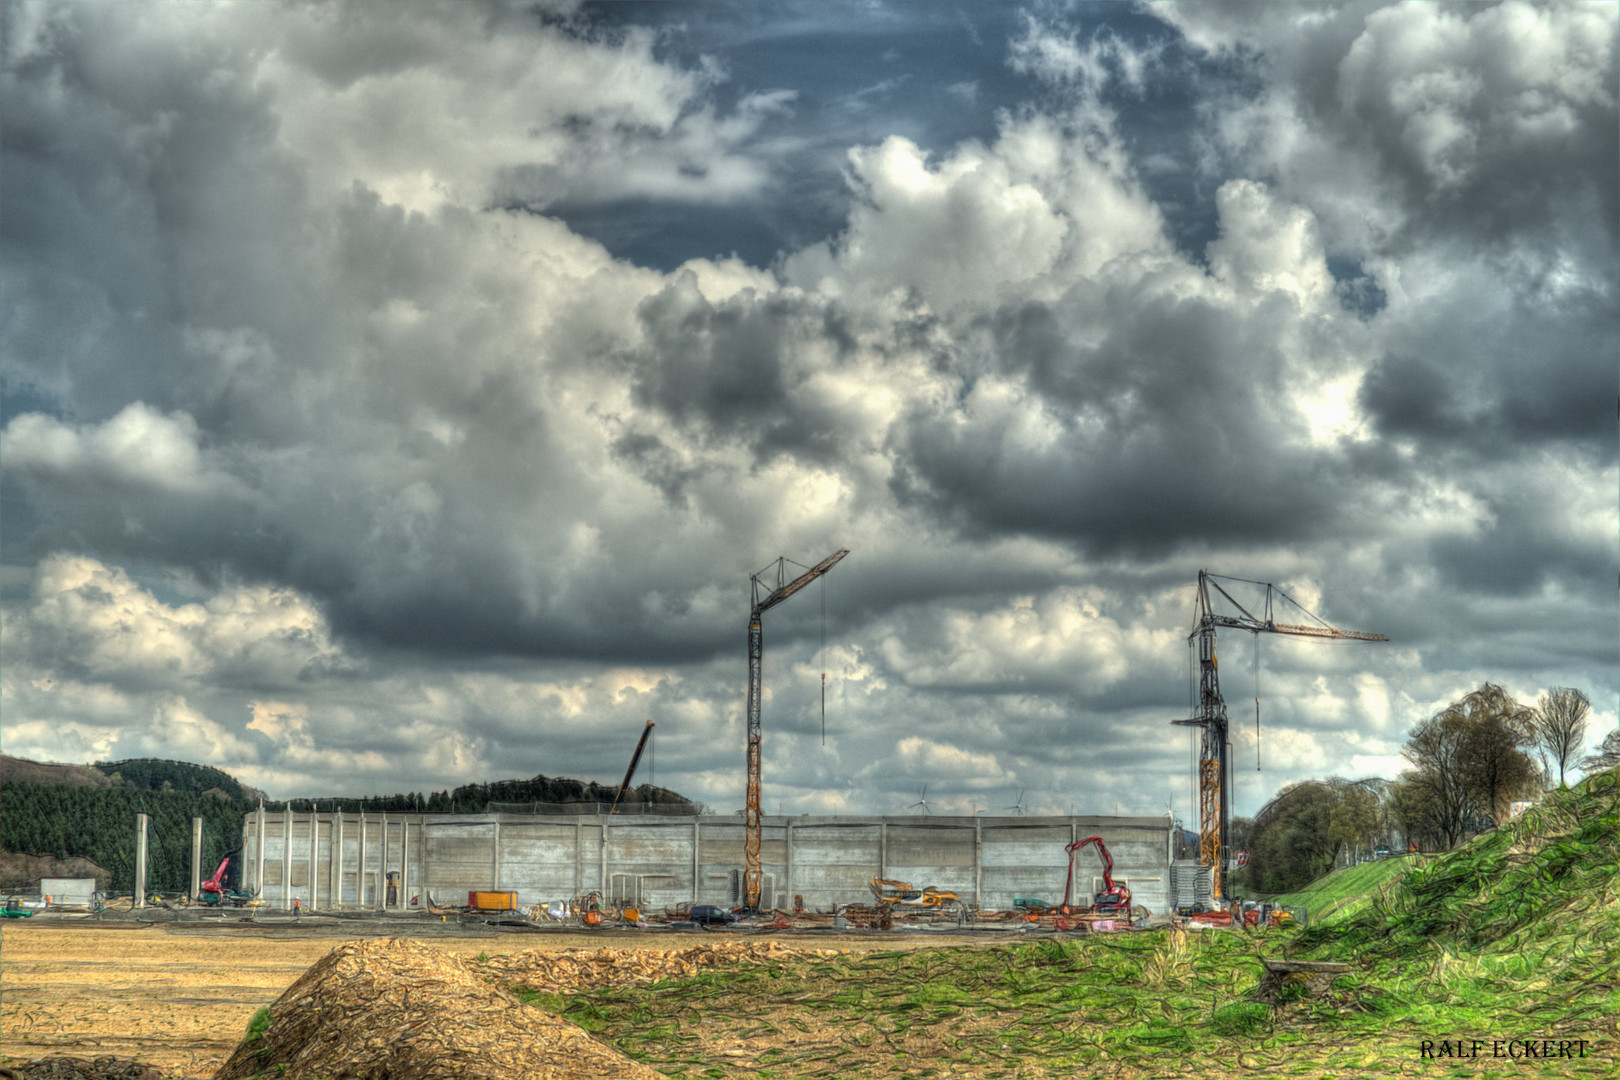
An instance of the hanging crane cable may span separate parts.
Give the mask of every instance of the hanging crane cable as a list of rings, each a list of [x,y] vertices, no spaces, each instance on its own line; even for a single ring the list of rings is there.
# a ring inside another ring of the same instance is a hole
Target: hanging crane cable
[[[820,675],[821,685],[820,689],[821,695],[820,709],[821,713],[821,743],[824,748],[826,744],[826,638],[827,615],[826,592],[826,578],[824,574],[820,580],[821,630],[819,657],[821,665]]]

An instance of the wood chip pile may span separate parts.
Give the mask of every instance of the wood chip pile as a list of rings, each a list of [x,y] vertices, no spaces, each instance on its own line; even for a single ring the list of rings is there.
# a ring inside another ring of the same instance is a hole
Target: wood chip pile
[[[468,963],[502,985],[514,985],[545,992],[562,993],[637,984],[695,975],[704,969],[742,964],[764,964],[798,957],[837,955],[839,950],[795,948],[773,941],[755,942],[727,942],[663,951],[645,949],[573,948],[561,951],[526,950]]]
[[[63,1056],[46,1058],[9,1068],[0,1068],[0,1080],[163,1080],[160,1070],[135,1061],[107,1056],[90,1059]]]
[[[427,945],[402,938],[345,943],[313,966],[270,1007],[270,1024],[242,1041],[213,1080],[247,1080],[261,1073],[289,1080],[564,1080],[663,1080],[660,1074],[593,1040],[575,1024],[524,1005],[467,961]]]

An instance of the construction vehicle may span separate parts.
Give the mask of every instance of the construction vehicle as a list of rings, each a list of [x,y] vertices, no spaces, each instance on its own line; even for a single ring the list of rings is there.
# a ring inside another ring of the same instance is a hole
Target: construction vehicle
[[[762,825],[761,794],[761,763],[762,741],[761,721],[763,648],[762,635],[762,616],[765,611],[784,601],[827,572],[850,552],[840,549],[792,581],[786,581],[785,569],[788,561],[784,556],[775,561],[776,584],[773,589],[763,580],[766,570],[751,576],[751,608],[748,627],[749,675],[746,704],[747,730],[746,764],[747,784],[745,811],[745,867],[742,894],[743,908],[751,913],[758,910],[762,892],[761,847]]]
[[[929,886],[922,889],[916,889],[907,883],[887,879],[873,878],[870,883],[870,888],[879,905],[887,905],[891,907],[929,909],[937,910],[960,906],[960,901],[956,893]]]
[[[1195,715],[1172,724],[1202,728],[1198,770],[1200,821],[1199,864],[1211,866],[1211,902],[1219,909],[1227,899],[1225,891],[1231,855],[1226,843],[1230,813],[1229,799],[1228,716],[1219,685],[1215,640],[1217,628],[1245,630],[1257,636],[1262,632],[1338,640],[1389,641],[1386,635],[1333,628],[1272,584],[1225,577],[1219,579],[1264,587],[1265,593],[1263,616],[1252,615],[1219,584],[1215,576],[1201,569],[1198,576],[1195,623],[1187,641],[1198,640],[1200,667],[1200,689]],[[1316,624],[1278,624],[1273,617],[1273,596],[1280,596]],[[1211,587],[1229,602],[1241,615],[1217,613],[1212,606]],[[1259,699],[1256,695],[1257,769],[1258,761]]]
[[[224,883],[224,877],[230,862],[230,857],[226,856],[222,861],[211,878],[200,883],[200,901],[207,906],[224,906],[241,907],[254,899],[253,894],[229,889]]]
[[[638,742],[623,781],[616,792],[609,813],[616,814],[620,803],[629,789],[641,756],[655,725],[652,720],[648,720]]]
[[[604,918],[600,893],[592,892],[576,900],[573,906],[579,917],[583,926],[591,928],[598,928],[602,926]]]
[[[1092,836],[1067,845],[1066,850],[1069,856],[1069,866],[1063,902],[1058,910],[1064,915],[1080,914],[1119,915],[1130,916],[1131,893],[1123,883],[1116,884],[1110,875],[1114,864],[1100,836]],[[1103,891],[1092,894],[1090,905],[1082,905],[1073,892],[1075,860],[1081,850],[1094,843],[1103,863]]]

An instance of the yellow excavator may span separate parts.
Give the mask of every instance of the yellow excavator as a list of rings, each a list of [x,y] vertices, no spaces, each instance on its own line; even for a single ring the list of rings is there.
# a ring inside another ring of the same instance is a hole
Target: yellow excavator
[[[960,902],[956,893],[929,887],[915,889],[908,883],[885,879],[872,878],[870,887],[879,905],[913,908],[936,909],[959,906]]]

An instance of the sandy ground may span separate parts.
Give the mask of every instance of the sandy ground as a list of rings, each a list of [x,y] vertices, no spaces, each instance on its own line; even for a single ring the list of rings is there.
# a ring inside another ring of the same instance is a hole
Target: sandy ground
[[[13,1063],[53,1055],[127,1057],[157,1066],[167,1074],[208,1078],[231,1054],[256,1009],[270,1004],[308,968],[343,940],[391,935],[387,931],[294,925],[142,926],[49,923],[39,919],[0,924],[0,1059]],[[497,933],[427,939],[454,954],[493,956],[517,950],[615,947],[671,949],[715,941],[719,934]],[[927,945],[915,939],[817,938],[785,938],[786,943],[863,950]]]

